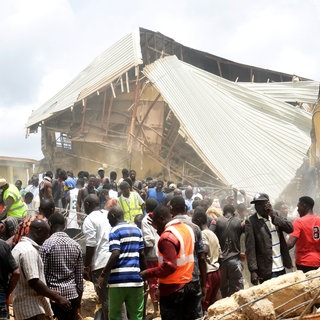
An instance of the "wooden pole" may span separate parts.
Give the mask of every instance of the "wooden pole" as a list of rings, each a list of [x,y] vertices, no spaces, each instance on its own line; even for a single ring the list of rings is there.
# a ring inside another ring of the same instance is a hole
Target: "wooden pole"
[[[222,74],[221,66],[219,61],[217,61],[217,64],[220,78],[221,77],[223,77]]]
[[[151,110],[154,106],[161,96],[159,93],[158,96],[156,98],[149,107],[142,120],[139,124],[139,125],[136,136],[139,136],[140,131],[143,125],[143,124],[148,116]]]
[[[133,136],[135,136],[135,125],[137,110],[139,99],[139,89],[140,85],[139,80],[139,72],[136,72],[136,76],[135,89],[134,102],[131,111],[131,119],[129,132],[128,141],[128,153],[131,154],[132,152]]]
[[[106,102],[107,90],[104,91],[103,101],[102,110],[102,114],[101,119],[100,126],[103,127],[104,120],[106,107]]]
[[[114,98],[112,94],[110,97],[110,99],[108,111],[106,126],[106,138],[108,134],[108,132],[110,121],[111,115],[113,104]]]
[[[87,100],[85,99],[83,100],[83,104],[82,119],[81,128],[81,132],[83,132],[84,128],[85,121],[85,117],[87,105]]]

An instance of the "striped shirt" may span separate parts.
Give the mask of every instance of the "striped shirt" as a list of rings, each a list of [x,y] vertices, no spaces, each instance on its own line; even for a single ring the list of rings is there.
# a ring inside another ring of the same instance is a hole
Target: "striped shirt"
[[[270,217],[267,219],[264,218],[259,215],[258,214],[258,218],[260,219],[262,218],[266,224],[270,232],[272,241],[272,257],[273,261],[272,266],[272,272],[278,272],[283,270],[284,268],[281,254],[280,245],[280,241],[279,236],[277,230],[275,226],[272,222]]]
[[[72,239],[64,232],[55,232],[45,241],[40,249],[40,254],[44,264],[44,271],[48,287],[53,290],[58,292],[67,299],[69,300],[77,298],[83,291],[83,261],[81,248],[79,244]]]
[[[46,283],[44,272],[43,263],[39,254],[39,245],[28,237],[22,237],[21,241],[16,245],[12,251],[12,254],[18,265],[20,270],[20,277],[16,287],[13,293],[13,307],[15,314],[15,319],[18,320],[27,319],[40,314],[44,314],[51,317],[53,315],[50,304],[49,299],[39,294],[33,289],[29,285],[28,281],[32,279],[39,279],[44,283]]]
[[[114,267],[111,270],[109,278],[109,287],[139,287],[143,286],[143,280],[140,275],[140,270],[139,251],[144,248],[143,237],[140,229],[134,225],[122,221],[112,228],[109,236],[110,246],[110,251],[117,250],[121,252],[118,260]]]

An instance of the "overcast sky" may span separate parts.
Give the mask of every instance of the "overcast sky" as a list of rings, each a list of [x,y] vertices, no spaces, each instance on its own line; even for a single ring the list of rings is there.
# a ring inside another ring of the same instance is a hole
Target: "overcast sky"
[[[238,62],[297,75],[320,81],[320,65],[319,61],[320,45],[318,34],[320,27],[320,0],[271,0],[266,1],[246,0],[239,1],[225,0],[178,0],[146,1],[124,0],[120,1],[102,0],[0,0],[0,110],[2,138],[0,155],[41,159],[40,133],[31,135],[25,140],[25,124],[31,112],[39,107],[61,89],[81,71],[99,54],[125,35],[140,27],[160,32],[187,46],[211,53]]]

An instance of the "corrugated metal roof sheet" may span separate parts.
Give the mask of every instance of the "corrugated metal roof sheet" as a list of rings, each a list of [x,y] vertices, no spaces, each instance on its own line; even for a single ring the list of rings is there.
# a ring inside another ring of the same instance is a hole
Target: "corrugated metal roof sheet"
[[[142,64],[142,56],[140,44],[140,33],[137,28],[136,32],[131,33],[120,40],[111,47],[105,51],[99,56],[73,80],[59,92],[49,100],[32,113],[29,118],[26,126],[29,127],[42,121],[50,117],[55,113],[66,109],[72,106],[78,101],[86,97],[100,88],[110,83],[135,66]]]
[[[239,82],[238,84],[245,87],[261,93],[272,97],[276,99],[284,102],[303,103],[313,103],[317,100],[319,93],[319,81],[300,81],[296,82],[290,81],[292,82],[284,82],[262,83],[247,83]]]
[[[203,160],[218,176],[225,183],[246,191],[250,194],[257,192],[266,192],[275,199],[287,185],[294,176],[303,159],[310,144],[311,115],[290,105],[211,74],[179,61],[176,57],[171,56],[158,60],[154,63],[145,67],[143,71],[160,93],[180,122],[182,131],[187,138],[187,142],[191,145]]]

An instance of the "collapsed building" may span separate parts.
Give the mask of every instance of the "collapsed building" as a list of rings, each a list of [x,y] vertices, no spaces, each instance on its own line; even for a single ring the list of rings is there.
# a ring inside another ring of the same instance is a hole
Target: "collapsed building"
[[[319,82],[283,73],[241,64],[184,46],[170,38],[159,33],[140,28],[121,39],[99,56],[73,80],[55,95],[31,114],[27,123],[27,134],[36,133],[41,127],[41,146],[44,157],[39,166],[39,171],[61,167],[75,171],[86,170],[95,173],[98,167],[102,166],[108,171],[115,170],[119,172],[124,167],[136,169],[138,177],[154,176],[210,188],[213,193],[234,188],[243,189],[250,195],[260,191],[268,193],[274,198],[278,197],[293,179],[307,154],[311,143],[310,132],[312,125],[312,109],[318,98]]]

